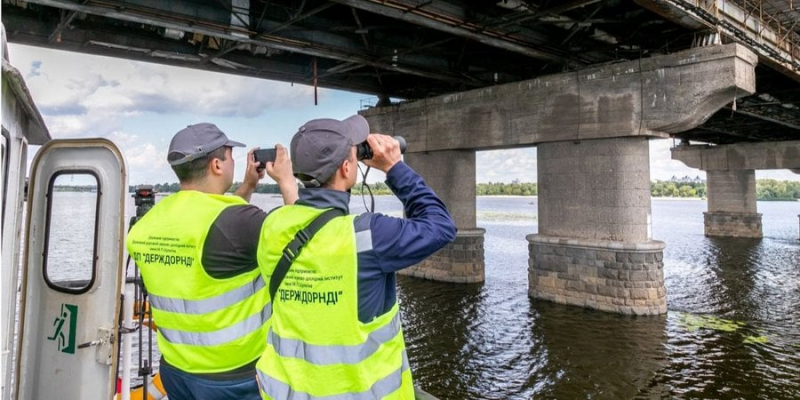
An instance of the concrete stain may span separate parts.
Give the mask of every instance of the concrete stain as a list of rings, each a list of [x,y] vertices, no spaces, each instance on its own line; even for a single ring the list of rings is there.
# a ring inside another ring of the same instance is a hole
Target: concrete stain
[[[579,124],[580,98],[577,94],[565,94],[553,96],[551,100],[545,102],[546,115],[544,114],[540,125],[541,133],[544,135],[550,134],[558,137],[571,136],[577,133],[577,128]],[[574,134],[570,135],[570,129],[566,127],[574,127]]]

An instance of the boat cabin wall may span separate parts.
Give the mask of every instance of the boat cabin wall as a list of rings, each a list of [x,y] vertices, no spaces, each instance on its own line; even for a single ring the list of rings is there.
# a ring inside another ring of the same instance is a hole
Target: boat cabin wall
[[[0,160],[0,176],[3,182],[0,186],[2,201],[2,265],[0,280],[2,284],[2,307],[2,371],[2,398],[10,398],[12,360],[11,353],[16,348],[13,344],[15,333],[15,320],[19,281],[19,271],[21,256],[21,238],[24,221],[22,220],[27,162],[28,141],[26,133],[31,122],[4,76],[2,83],[2,160]]]

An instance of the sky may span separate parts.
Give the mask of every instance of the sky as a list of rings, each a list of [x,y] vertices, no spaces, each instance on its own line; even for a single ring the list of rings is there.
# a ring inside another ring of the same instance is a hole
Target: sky
[[[364,104],[375,104],[376,98],[370,95],[319,88],[319,105],[314,105],[313,87],[305,85],[265,80],[127,60],[9,44],[9,61],[21,72],[53,138],[103,137],[112,141],[122,150],[128,165],[130,184],[178,182],[165,160],[170,140],[175,133],[188,125],[201,122],[213,122],[231,139],[245,143],[249,147],[270,147],[277,143],[288,147],[291,137],[304,122],[317,118],[345,118],[358,112]],[[478,152],[476,158],[476,182],[536,182],[536,148],[519,148],[515,149]],[[673,144],[673,140],[650,140],[651,180],[688,176],[705,178],[705,173],[670,159],[669,149]],[[757,172],[757,178],[800,180],[800,176],[787,170]],[[246,150],[238,149],[233,153],[237,168],[234,181],[242,181]],[[369,183],[384,179],[382,172],[370,172]],[[274,183],[267,176],[262,183]]]

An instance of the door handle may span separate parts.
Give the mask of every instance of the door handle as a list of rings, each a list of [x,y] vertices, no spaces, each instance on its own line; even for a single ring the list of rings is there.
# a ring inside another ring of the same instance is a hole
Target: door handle
[[[88,342],[82,343],[77,346],[78,349],[83,349],[96,346],[96,353],[95,358],[98,363],[106,365],[112,365],[112,359],[114,343],[114,336],[113,329],[109,328],[98,328],[98,338]]]

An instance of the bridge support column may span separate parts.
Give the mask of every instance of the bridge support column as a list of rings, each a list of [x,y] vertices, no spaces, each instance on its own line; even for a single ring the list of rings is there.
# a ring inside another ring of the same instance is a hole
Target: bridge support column
[[[705,235],[717,237],[735,237],[762,238],[762,229],[761,214],[757,213],[756,202],[755,170],[709,170],[707,174],[708,212],[704,213]]]
[[[465,283],[483,282],[485,278],[484,245],[485,230],[476,226],[476,180],[475,150],[452,150],[423,153],[405,154],[405,162],[425,178],[426,182],[446,204],[453,217],[458,229],[456,240],[427,259],[413,267],[402,270],[401,274],[438,281]]]
[[[727,144],[714,146],[682,144],[671,149],[672,159],[680,161],[690,167],[707,171],[708,212],[704,215],[706,236],[739,237],[758,238],[762,237],[762,223],[761,214],[757,213],[755,170],[763,170],[788,169],[792,171],[800,171],[800,141],[776,141],[772,142]]]
[[[651,240],[651,214],[648,140],[641,137],[628,137],[571,142],[541,143],[538,148],[539,216],[539,233],[527,237],[529,244],[529,296],[554,302],[625,314],[652,315],[667,312],[663,270],[663,242]]]

